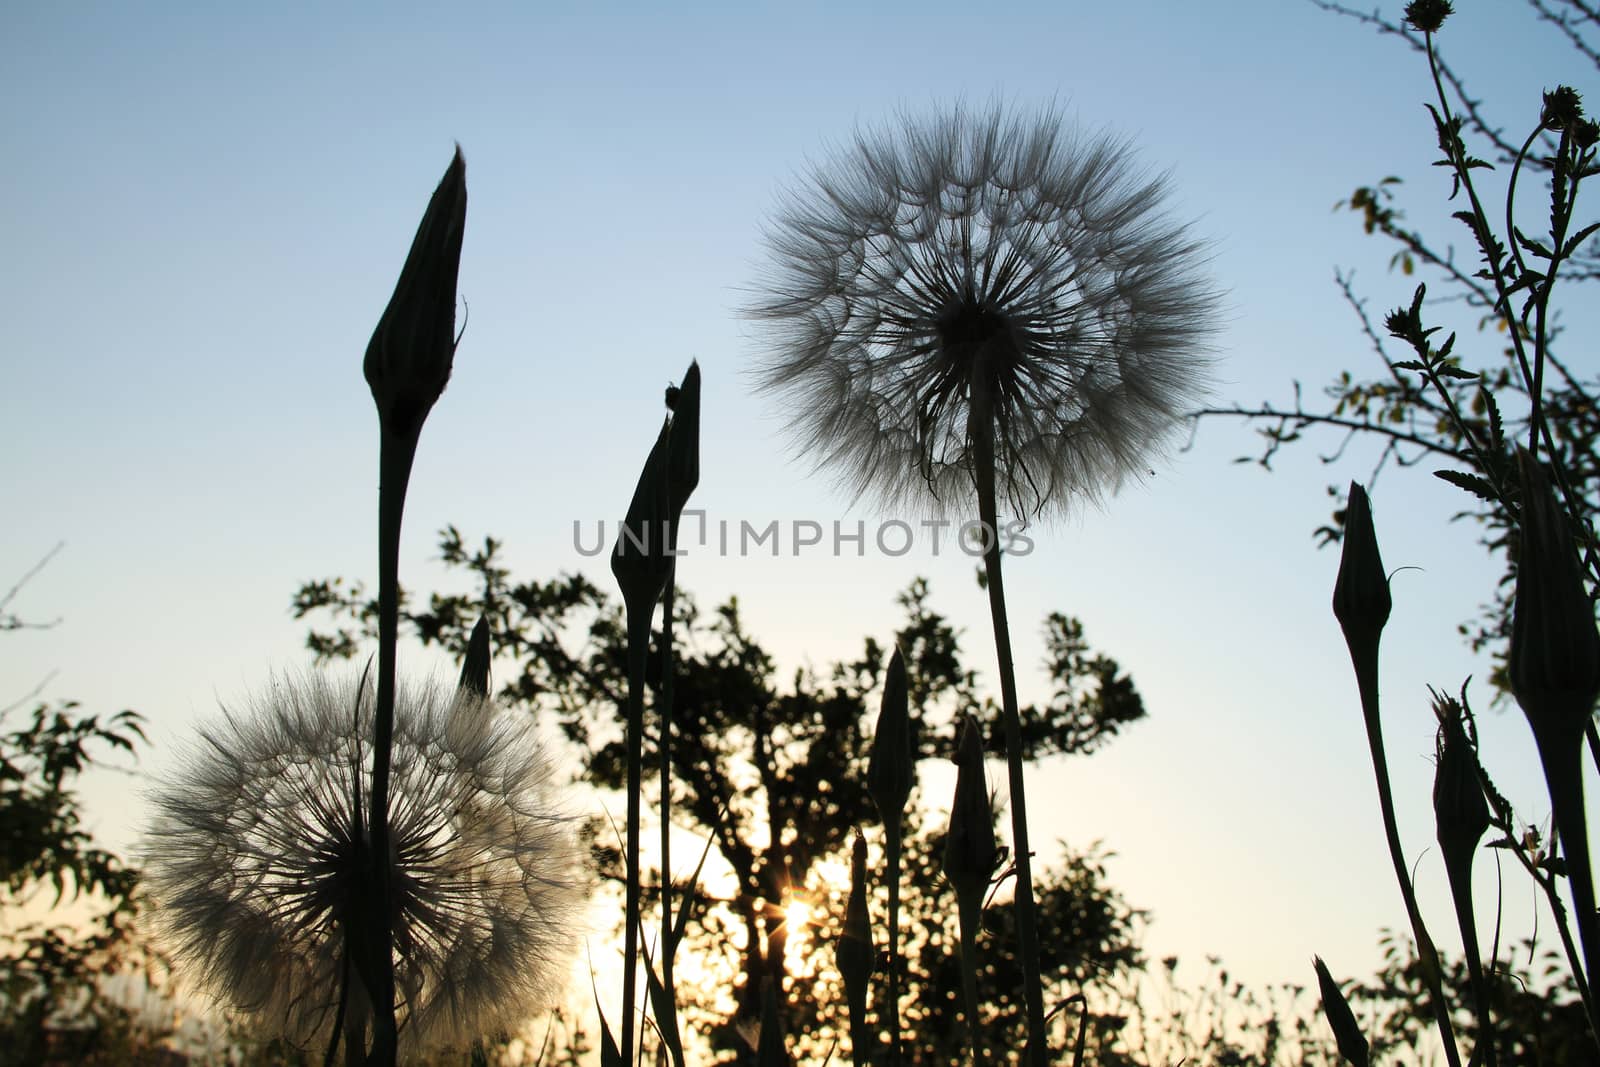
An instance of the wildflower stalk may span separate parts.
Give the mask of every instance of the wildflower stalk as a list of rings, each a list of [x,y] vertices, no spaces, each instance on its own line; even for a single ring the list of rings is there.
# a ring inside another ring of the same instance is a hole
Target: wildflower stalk
[[[868,788],[883,821],[888,872],[888,986],[886,1002],[886,1023],[890,1036],[889,1063],[900,1063],[900,1034],[899,1007],[901,959],[898,941],[904,812],[915,780],[914,751],[909,718],[909,693],[903,652],[896,646],[886,673],[883,694],[868,770]]]
[[[1047,1062],[1047,1054],[1040,961],[1028,833],[1020,720],[1013,659],[1004,591],[995,486],[994,412],[991,375],[981,362],[972,376],[969,427],[980,521],[985,539],[983,559],[1000,675],[1016,880],[1014,903],[1017,915],[1028,1039],[1027,1063],[1041,1065]]]
[[[1466,732],[1464,704],[1436,691],[1433,708],[1439,721],[1434,792],[1436,831],[1460,932],[1479,1029],[1474,1059],[1488,1067],[1497,1067],[1498,1060],[1488,994],[1480,954],[1471,879],[1473,860],[1479,844],[1490,824],[1490,811],[1479,782],[1480,769],[1475,743]]]
[[[1368,498],[1362,485],[1351,483],[1343,550],[1333,598],[1334,611],[1344,634],[1354,670],[1375,775],[1386,842],[1417,947],[1432,1011],[1450,1067],[1461,1067],[1443,990],[1439,959],[1420,913],[1400,842],[1382,734],[1378,685],[1379,643],[1391,609],[1391,598],[1375,535]]]
[[[675,563],[682,510],[699,481],[700,372],[697,363],[692,361],[681,386],[669,389],[666,402],[673,413],[669,424],[666,461],[666,478],[670,517],[666,530],[666,556],[663,594],[662,673],[659,714],[660,832],[661,864],[661,911],[662,1003],[658,1009],[657,1024],[676,1067],[684,1067],[684,1057],[677,1019],[674,962],[677,939],[674,934],[670,841],[671,823],[671,741],[675,670],[674,664]]]
[[[991,806],[985,774],[981,733],[975,720],[969,717],[961,729],[955,761],[959,771],[946,840],[943,871],[957,895],[961,954],[960,962],[966,1025],[970,1052],[974,1066],[983,1064],[979,1027],[977,984],[977,944],[984,898],[998,861]]]
[[[854,1067],[868,1067],[873,1039],[867,1024],[867,1004],[869,980],[874,966],[875,954],[868,902],[869,891],[866,872],[866,842],[858,830],[852,846],[851,883],[845,918],[836,950],[836,961],[845,987]]]
[[[1575,549],[1571,526],[1551,491],[1542,467],[1529,451],[1517,453],[1523,488],[1518,567],[1508,664],[1511,687],[1528,720],[1541,760],[1553,811],[1554,835],[1564,859],[1587,977],[1591,985],[1600,971],[1600,937],[1582,791],[1582,747],[1600,689],[1600,636]]]
[[[671,558],[665,550],[668,533],[668,453],[670,422],[664,422],[642,470],[610,564],[621,589],[626,613],[628,684],[626,711],[626,798],[624,974],[620,1051],[624,1065],[633,1061],[639,939],[643,924],[641,909],[640,844],[644,704],[653,614],[662,594]]]
[[[651,627],[652,610],[637,611],[630,606],[627,611],[628,657],[628,683],[626,760],[627,764],[626,833],[626,867],[623,1008],[620,1043],[623,1064],[633,1062],[634,1007],[637,994],[637,962],[639,958],[639,934],[642,923],[641,906],[640,848],[643,706]]]
[[[397,1054],[393,965],[393,930],[388,918],[393,890],[389,878],[389,795],[397,662],[399,593],[398,560],[405,498],[417,446],[417,435],[404,437],[385,431],[380,444],[379,527],[379,643],[374,736],[374,767],[370,794],[371,868],[375,901],[370,961],[362,980],[372,983],[368,991],[372,1009],[373,1033],[370,1063],[393,1065]]]
[[[422,218],[393,293],[364,354],[363,370],[377,406],[380,422],[379,551],[379,654],[374,733],[374,766],[370,796],[368,877],[372,903],[363,917],[362,950],[354,964],[372,1002],[373,1038],[368,1062],[379,1067],[393,1067],[397,1054],[392,920],[394,892],[390,877],[389,803],[399,612],[398,558],[405,497],[422,425],[449,380],[456,343],[454,313],[466,207],[465,165],[458,147]]]

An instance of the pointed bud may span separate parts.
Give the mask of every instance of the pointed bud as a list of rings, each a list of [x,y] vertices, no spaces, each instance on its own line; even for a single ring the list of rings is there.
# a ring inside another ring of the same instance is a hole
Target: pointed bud
[[[699,451],[701,376],[697,361],[692,361],[681,386],[670,392],[671,417],[667,463],[672,522],[676,525],[690,496],[699,483]]]
[[[1580,95],[1572,88],[1564,85],[1544,92],[1541,114],[1541,124],[1544,128],[1557,131],[1562,130],[1582,120],[1583,113]]]
[[[991,802],[985,774],[981,731],[975,719],[968,715],[962,730],[955,759],[958,769],[958,776],[945,845],[943,872],[962,899],[980,904],[998,862]]]
[[[1354,1067],[1369,1067],[1369,1046],[1344,995],[1332,978],[1324,962],[1318,957],[1314,957],[1314,966],[1317,976],[1323,1011],[1334,1033],[1340,1055]]]
[[[1600,693],[1600,635],[1596,632],[1594,606],[1587,595],[1570,522],[1554,497],[1543,468],[1524,450],[1517,451],[1523,489],[1517,576],[1508,659],[1509,684],[1542,746],[1578,744]]]
[[[667,464],[670,423],[665,420],[642,471],[611,558],[611,569],[619,584],[629,613],[650,613],[665,587],[669,557],[667,542],[669,511]]]
[[[1453,8],[1449,0],[1411,0],[1404,10],[1405,21],[1418,30],[1425,33],[1436,32],[1446,18],[1453,14]]]
[[[762,1004],[761,1023],[755,1062],[758,1067],[787,1067],[790,1061],[787,1051],[779,998],[779,991],[774,979],[769,976],[762,979]]]
[[[904,811],[914,783],[915,769],[909,713],[907,675],[902,652],[896,647],[887,670],[882,701],[869,761],[867,785],[885,826],[893,835],[898,835]]]
[[[1459,864],[1469,870],[1473,854],[1490,825],[1490,812],[1477,774],[1478,758],[1464,726],[1464,709],[1457,700],[1436,693],[1434,710],[1439,722],[1436,744],[1436,770],[1433,799],[1436,821],[1436,835],[1447,865]]]
[[[1351,482],[1345,518],[1341,557],[1333,597],[1333,611],[1352,649],[1369,647],[1375,650],[1392,608],[1391,596],[1374,529],[1369,499],[1363,487]]]
[[[487,616],[481,616],[471,633],[464,657],[458,688],[484,698],[489,695],[489,680],[491,660],[490,631]]]
[[[836,962],[844,984],[851,1025],[852,1041],[862,1046],[869,1040],[865,1027],[869,983],[876,958],[868,906],[869,890],[866,871],[867,845],[858,830],[852,848],[851,871],[851,885],[843,927],[836,948]]]
[[[464,161],[458,146],[450,165],[434,193],[418,229],[391,298],[367,347],[363,370],[373,395],[384,431],[402,438],[415,437],[450,377],[456,342],[455,306],[467,200]]]

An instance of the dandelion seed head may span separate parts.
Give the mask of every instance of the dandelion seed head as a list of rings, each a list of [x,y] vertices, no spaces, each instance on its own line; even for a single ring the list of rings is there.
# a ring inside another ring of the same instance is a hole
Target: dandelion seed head
[[[144,846],[144,864],[161,934],[181,969],[230,1008],[252,1015],[263,1031],[305,1047],[327,1044],[344,984],[346,939],[367,896],[366,827],[374,707],[370,687],[358,695],[358,682],[315,674],[279,680],[252,705],[204,729],[183,764],[154,795],[155,820]],[[552,1004],[565,986],[591,884],[572,820],[560,810],[553,766],[528,717],[497,715],[491,701],[470,691],[423,684],[397,693],[392,755],[390,875],[402,1048],[460,1047],[478,1036],[517,1027]],[[353,967],[348,974],[353,998],[361,995]]]
[[[1073,131],[1049,110],[1009,118],[997,107],[977,114],[963,108],[936,120],[905,119],[895,130],[865,132],[791,192],[766,236],[770,259],[762,294],[744,309],[765,331],[766,351],[754,374],[759,388],[782,401],[798,449],[835,471],[854,496],[873,495],[889,509],[946,511],[964,507],[974,497],[973,386],[980,381],[991,398],[997,496],[1023,517],[1066,511],[1144,473],[1207,387],[1218,294],[1205,272],[1206,247],[1162,210],[1166,180],[1146,174],[1123,140]]]

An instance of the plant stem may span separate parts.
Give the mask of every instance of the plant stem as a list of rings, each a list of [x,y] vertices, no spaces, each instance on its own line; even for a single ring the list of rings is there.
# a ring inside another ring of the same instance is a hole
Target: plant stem
[[[1553,837],[1565,862],[1574,916],[1582,949],[1586,979],[1592,985],[1600,971],[1600,926],[1597,922],[1596,903],[1582,795],[1581,737],[1575,734],[1570,738],[1550,738],[1548,730],[1535,735],[1551,800],[1554,825]],[[1600,1042],[1600,1018],[1596,1017],[1592,1000],[1587,1003],[1591,1030]]]
[[[1427,932],[1414,894],[1398,832],[1380,725],[1378,684],[1378,639],[1374,637],[1369,641],[1347,641],[1356,677],[1376,779],[1386,840],[1407,913],[1417,944],[1418,954],[1430,995],[1431,1007],[1440,1035],[1447,1060],[1451,1067],[1461,1066],[1441,982],[1441,970],[1436,950]]]
[[[977,934],[980,922],[982,903],[981,894],[976,896],[957,892],[961,951],[961,972],[967,1034],[972,1064],[976,1067],[982,1067],[983,1059],[979,1028],[977,980]]]
[[[885,821],[886,852],[888,864],[888,892],[889,896],[888,921],[888,984],[886,1008],[886,1025],[890,1036],[889,1063],[894,1066],[901,1063],[901,1033],[899,1005],[901,964],[898,935],[903,838],[898,813],[892,819]]]
[[[1471,854],[1460,855],[1446,852],[1446,872],[1461,935],[1479,1028],[1478,1045],[1472,1058],[1488,1067],[1497,1067],[1497,1055],[1488,994],[1479,949],[1471,882]]]
[[[369,812],[371,880],[374,896],[368,945],[370,954],[362,976],[371,1005],[373,1029],[372,1048],[367,1062],[374,1067],[394,1067],[398,1053],[393,963],[392,892],[390,873],[389,789],[396,683],[399,603],[398,561],[405,497],[417,446],[417,434],[404,437],[383,431],[380,444],[379,529],[379,640],[372,783]]]
[[[980,519],[985,535],[984,564],[1000,677],[1017,884],[1014,901],[1017,915],[1028,1037],[1027,1063],[1043,1067],[1048,1058],[1027,819],[1020,717],[1004,591],[996,498],[996,469],[991,382],[981,362],[973,376],[970,404],[969,430]]]
[[[629,684],[628,689],[626,753],[627,800],[625,860],[626,868],[623,1011],[620,1049],[624,1065],[633,1063],[634,1008],[637,984],[638,939],[641,927],[640,841],[643,707],[651,622],[655,605],[652,601],[646,611],[638,612],[629,607],[627,614]]]
[[[672,888],[670,836],[671,826],[671,734],[674,691],[674,635],[676,523],[669,526],[667,574],[663,595],[662,679],[659,695],[659,731],[661,890],[662,921],[659,954],[662,959],[661,983],[667,1010],[673,1011],[673,1019],[657,1018],[658,1026],[671,1031],[675,1038],[667,1042],[675,1067],[685,1067],[677,1032],[672,905]]]

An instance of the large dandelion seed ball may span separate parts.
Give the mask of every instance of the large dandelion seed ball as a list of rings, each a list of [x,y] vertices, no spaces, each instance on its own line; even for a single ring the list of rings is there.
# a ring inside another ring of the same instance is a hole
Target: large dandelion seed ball
[[[145,846],[145,872],[160,928],[180,970],[225,1004],[253,1017],[262,1032],[304,1047],[326,1047],[335,1031],[364,1021],[368,1003],[346,949],[370,905],[367,851],[374,705],[370,687],[315,674],[279,681],[251,706],[201,731],[201,742],[153,798],[156,816]],[[515,1029],[554,1003],[565,986],[591,885],[573,821],[560,810],[552,763],[527,716],[497,715],[492,701],[471,691],[427,685],[401,688],[395,700],[390,810],[395,976],[402,1048],[462,1047],[479,1036]]]
[[[836,471],[854,495],[876,495],[886,506],[941,511],[971,503],[979,474],[978,434],[993,442],[994,496],[1025,517],[1064,511],[1142,473],[1206,389],[1218,296],[1205,271],[1206,247],[1164,212],[1165,181],[1147,174],[1121,139],[1072,131],[1050,110],[1008,118],[996,107],[864,133],[793,191],[767,234],[770,261],[762,295],[744,310],[765,327],[766,355],[754,374],[760,388],[782,400],[800,449]]]

